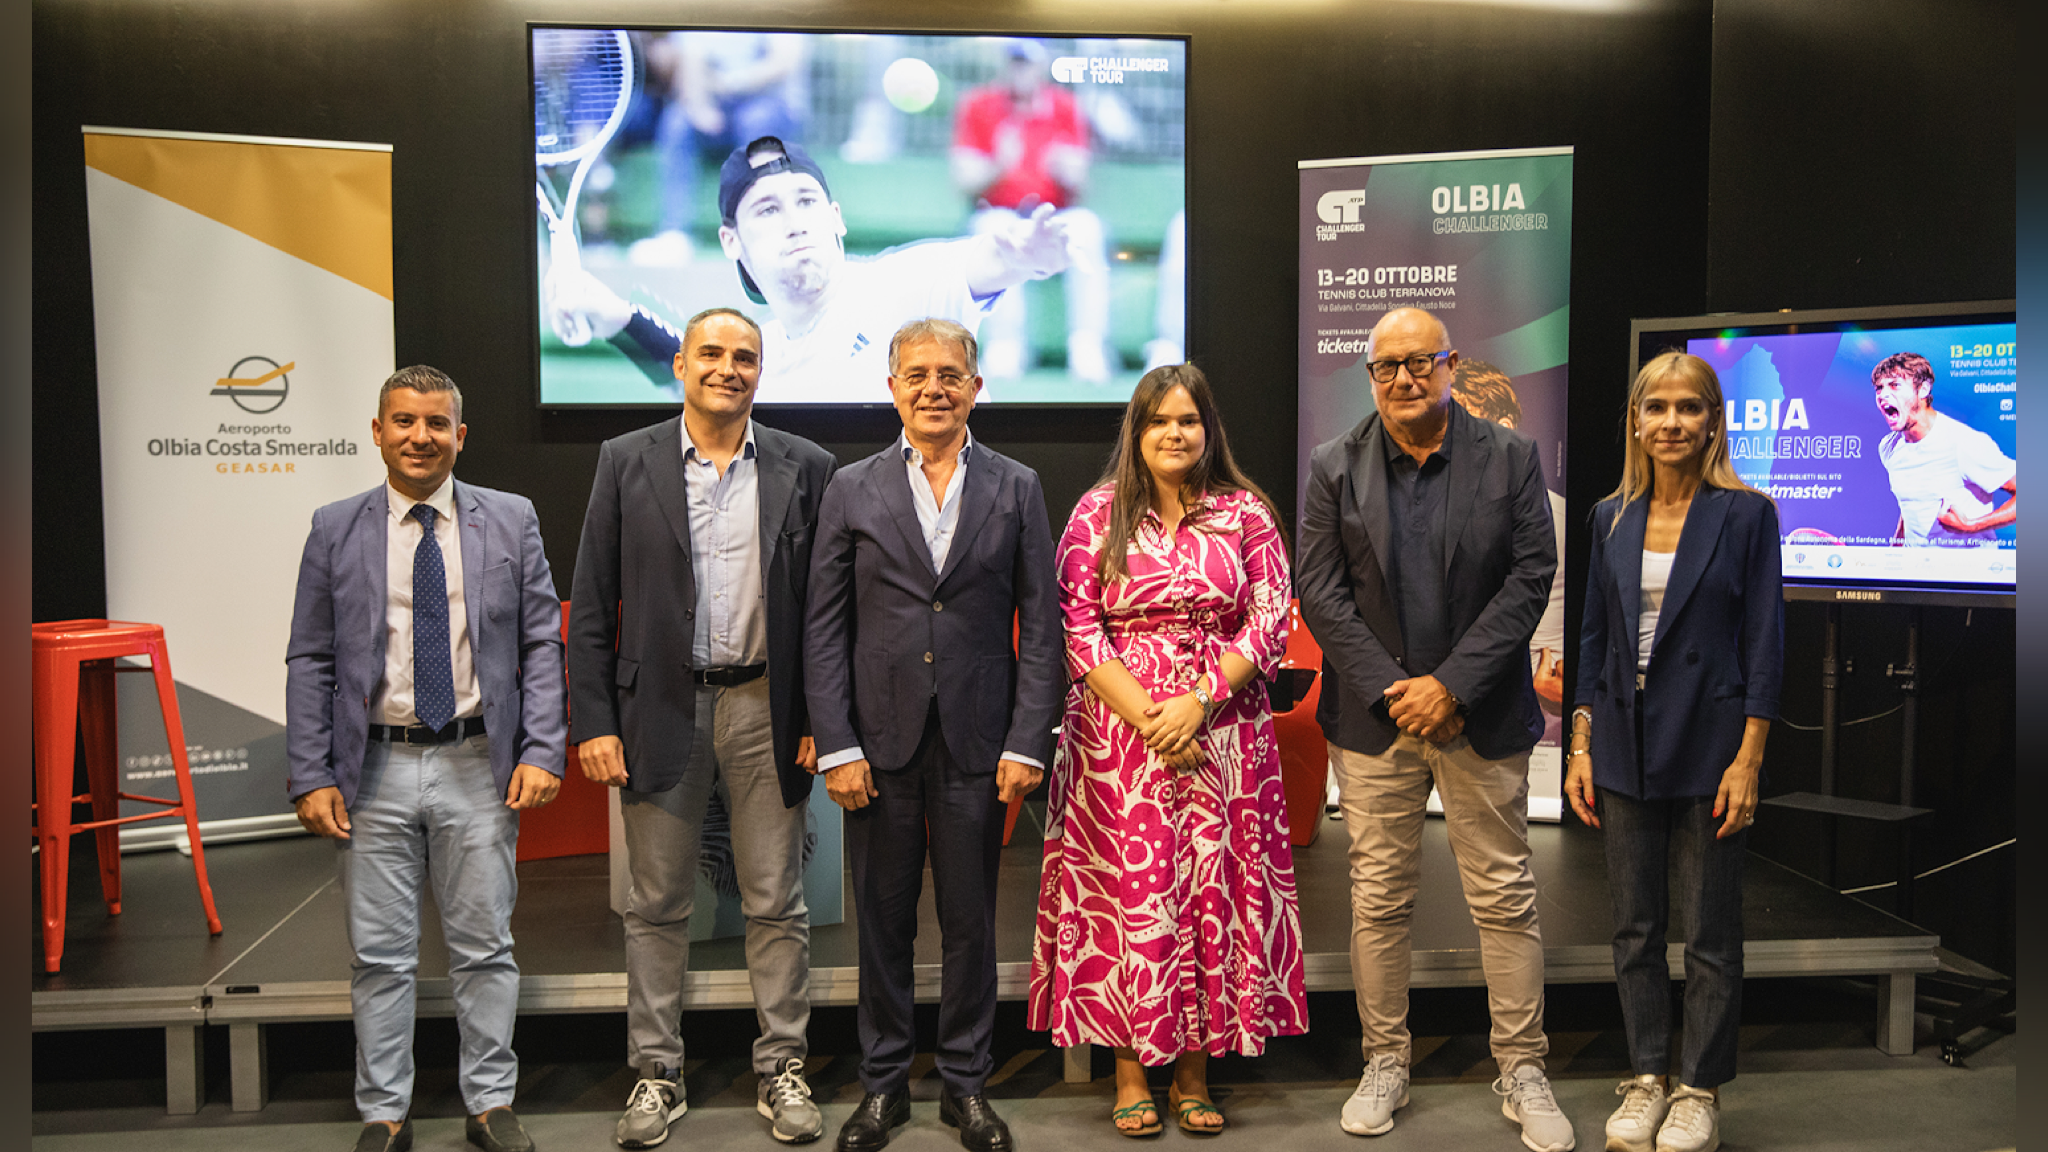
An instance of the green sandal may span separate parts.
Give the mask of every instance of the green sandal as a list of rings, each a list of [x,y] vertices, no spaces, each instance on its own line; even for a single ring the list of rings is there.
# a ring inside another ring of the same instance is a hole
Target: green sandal
[[[1123,1136],[1136,1138],[1158,1135],[1163,1131],[1163,1125],[1154,1101],[1149,1098],[1129,1106],[1113,1110],[1112,1121],[1116,1131]],[[1140,1117],[1148,1113],[1153,1117],[1150,1124],[1132,1128],[1125,1127],[1117,1122],[1127,1118]]]
[[[1190,1124],[1191,1117],[1205,1114],[1214,1115],[1221,1122],[1224,1118],[1222,1111],[1209,1101],[1193,1097],[1183,1097],[1173,1094],[1172,1105],[1176,1113],[1178,1126],[1185,1132],[1198,1135],[1213,1135],[1221,1132],[1226,1125],[1220,1122],[1212,1126]]]

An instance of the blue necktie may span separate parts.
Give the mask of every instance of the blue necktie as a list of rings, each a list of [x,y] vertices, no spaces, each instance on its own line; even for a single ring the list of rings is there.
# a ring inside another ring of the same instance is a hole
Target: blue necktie
[[[455,706],[450,650],[449,594],[443,555],[435,535],[436,510],[425,504],[417,504],[409,513],[423,525],[423,533],[413,559],[413,667],[415,714],[421,725],[439,730],[454,718]]]

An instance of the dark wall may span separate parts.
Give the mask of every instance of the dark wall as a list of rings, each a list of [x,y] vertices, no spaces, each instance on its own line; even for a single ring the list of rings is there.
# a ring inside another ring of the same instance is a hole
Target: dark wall
[[[1757,311],[2015,297],[2016,4],[1895,0],[1716,0],[1714,26],[1707,302],[1711,311]],[[1918,735],[1911,743],[1915,804],[1935,811],[1912,826],[1911,869],[1921,873],[2015,836],[2015,613],[2011,610],[1923,610]],[[1842,666],[1836,788],[1840,795],[1898,803],[1905,740],[1902,683],[1887,667],[1906,663],[1909,608],[1859,605],[1839,608]],[[1914,884],[1913,919],[1939,932],[1947,946],[2009,973],[2014,970],[2015,853],[2007,847]],[[1789,603],[1784,710],[1767,752],[1767,795],[1819,787],[1821,666],[1827,607]],[[1887,884],[1901,876],[1898,828],[1844,820],[1835,832],[1834,877],[1842,888]],[[1826,873],[1829,829],[1821,817],[1766,808],[1752,838],[1757,850],[1813,876]],[[1895,909],[1896,889],[1877,889],[1865,898]]]
[[[1215,383],[1237,455],[1263,486],[1285,493],[1295,477],[1296,160],[1567,143],[1575,147],[1570,502],[1586,509],[1619,474],[1616,416],[1626,388],[1628,319],[1717,309],[1886,303],[2012,295],[2011,6],[1898,1],[1643,0],[1604,12],[1426,2],[1130,4],[1051,0],[1019,8],[937,0],[548,4],[485,0],[161,4],[152,0],[34,0],[34,290],[36,619],[97,615],[105,609],[82,124],[390,142],[394,147],[397,360],[437,364],[464,384],[472,433],[462,475],[535,498],[560,586],[566,590],[598,442],[658,414],[540,413],[531,406],[530,187],[523,30],[526,19],[1191,36],[1189,348]],[[1056,523],[1101,468],[1116,415],[982,410],[977,434],[1041,470]],[[765,417],[852,458],[894,434],[889,414]],[[1968,694],[2008,702],[2007,719],[1969,714],[2006,738],[1984,760],[2011,791],[2010,673]],[[1970,675],[2012,664],[2012,646],[1980,612],[1970,631]],[[1773,771],[1795,772],[1801,745],[1791,736],[1773,741]],[[1804,625],[1795,625],[1791,668],[1814,662]],[[1574,524],[1568,555],[1583,570],[1585,534]],[[2010,941],[2011,900],[1990,917]],[[1931,752],[1923,780],[1955,768]],[[1579,592],[1567,597],[1576,634]]]

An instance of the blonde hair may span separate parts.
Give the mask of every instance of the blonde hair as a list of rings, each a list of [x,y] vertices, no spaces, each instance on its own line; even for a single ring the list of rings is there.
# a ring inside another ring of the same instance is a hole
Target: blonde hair
[[[1639,370],[1630,388],[1624,418],[1624,461],[1620,485],[1605,498],[1619,498],[1610,532],[1631,502],[1650,493],[1655,473],[1640,437],[1639,412],[1644,397],[1651,387],[1673,377],[1690,385],[1712,413],[1700,467],[1702,485],[1719,488],[1759,492],[1738,477],[1730,460],[1723,428],[1725,405],[1717,374],[1705,360],[1684,352],[1669,351],[1652,358]]]

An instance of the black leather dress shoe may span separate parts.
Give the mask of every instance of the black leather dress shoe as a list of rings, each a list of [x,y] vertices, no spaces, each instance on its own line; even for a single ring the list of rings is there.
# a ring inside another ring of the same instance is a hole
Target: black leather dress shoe
[[[837,1152],[874,1152],[889,1143],[892,1129],[907,1122],[911,1113],[908,1088],[888,1093],[868,1092],[842,1127],[837,1138]]]
[[[413,1129],[408,1117],[395,1131],[382,1122],[365,1123],[352,1152],[409,1152],[413,1145]]]
[[[489,1152],[533,1152],[535,1146],[510,1107],[500,1107],[489,1110],[481,1118],[473,1117],[466,1118],[466,1135],[469,1142]]]
[[[996,1113],[984,1093],[977,1093],[960,1097],[942,1091],[940,1098],[940,1117],[944,1123],[959,1129],[962,1146],[973,1152],[1014,1152],[1015,1144],[1008,1126]]]

